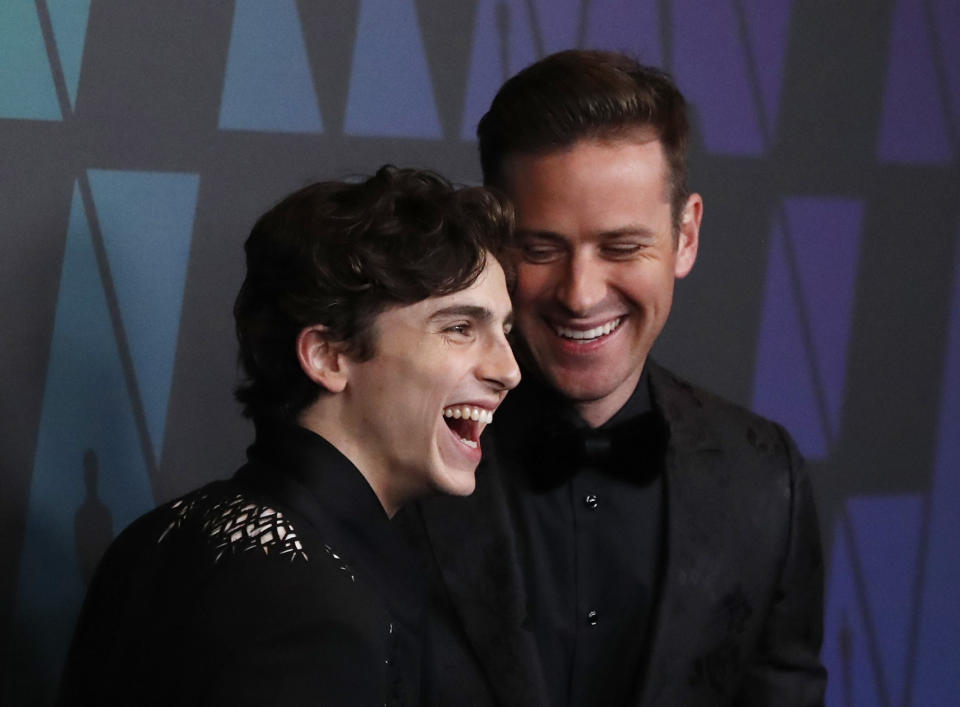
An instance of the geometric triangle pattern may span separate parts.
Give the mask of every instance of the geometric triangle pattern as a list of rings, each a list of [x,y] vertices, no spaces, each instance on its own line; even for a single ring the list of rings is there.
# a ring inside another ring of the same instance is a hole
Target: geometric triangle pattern
[[[888,66],[877,148],[878,157],[881,161],[938,164],[948,163],[957,157],[958,144],[951,145],[951,132],[955,137],[960,128],[960,32],[960,4],[953,2],[918,2],[914,0],[898,0],[892,19]]]
[[[90,5],[90,0],[51,0],[47,4],[56,45],[71,105],[75,106],[77,89],[80,76]]]
[[[470,66],[461,131],[461,139],[474,140],[478,120],[486,112],[496,92],[505,79],[545,54],[579,46],[628,52],[644,63],[658,65],[663,62],[659,31],[659,4],[652,2],[636,2],[632,0],[598,0],[586,4],[573,0],[558,2],[515,0],[479,0],[476,10]]]
[[[433,87],[415,6],[412,0],[362,0],[360,10],[352,63],[344,131],[348,135],[440,139],[442,135]]]
[[[940,705],[955,704],[960,693],[960,672],[957,661],[957,652],[960,645],[960,524],[960,248],[956,254],[951,314],[947,334],[947,354],[941,387],[942,395],[933,483],[930,492],[930,515],[927,557],[922,585],[922,611],[918,637],[917,668],[912,705]]]
[[[0,118],[59,121],[63,118],[58,101],[36,6],[32,2],[17,1],[13,2],[0,2]]]
[[[276,0],[270,3],[259,0],[236,0],[218,124],[221,129],[298,133],[322,133],[323,126],[296,3],[292,0]]]
[[[831,441],[837,437],[842,413],[855,284],[859,259],[863,206],[860,201],[840,198],[803,198],[786,199],[772,226],[763,305],[758,336],[752,409],[784,424],[789,428],[804,455],[810,458],[823,459],[829,454]]]
[[[197,199],[199,178],[196,174],[89,170],[89,180],[112,279],[150,435],[158,462],[163,445],[167,408],[173,376],[184,287]]]
[[[774,142],[785,61],[790,15],[794,0],[722,0],[705,4],[693,0],[678,0],[672,3],[673,48],[671,66],[678,83],[691,102],[709,108],[696,114],[706,149],[712,153],[754,156],[763,154]]]
[[[476,9],[470,64],[461,131],[461,139],[475,140],[477,122],[488,109],[500,85],[509,77],[545,54],[576,46],[581,3],[575,0],[530,3],[526,0],[479,0]]]
[[[18,697],[28,695],[32,704],[47,704],[56,685],[84,591],[84,579],[111,536],[154,505],[151,485],[87,220],[79,192],[75,188],[71,209],[29,496],[10,651],[14,663],[7,672],[5,704],[27,704]],[[103,537],[97,518],[108,518],[107,537]]]
[[[643,64],[659,66],[663,65],[662,49],[659,30],[660,24],[660,4],[655,2],[637,2],[633,0],[595,0],[589,5],[584,46],[596,49],[604,49],[624,52],[635,57]]]
[[[922,522],[922,499],[914,494],[902,496],[852,499],[847,502],[844,518],[839,519],[826,590],[823,660],[828,672],[827,705],[865,705],[899,704],[905,688],[908,669],[909,650]]]

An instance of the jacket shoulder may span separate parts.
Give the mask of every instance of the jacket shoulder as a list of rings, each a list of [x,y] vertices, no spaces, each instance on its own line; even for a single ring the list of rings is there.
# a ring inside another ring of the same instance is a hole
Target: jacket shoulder
[[[660,409],[672,432],[676,432],[681,439],[692,439],[700,444],[760,458],[790,459],[791,465],[799,464],[800,460],[792,439],[783,426],[748,409],[689,382],[665,368],[650,362],[650,374],[651,390],[656,406]]]
[[[217,481],[163,504],[138,519],[119,535],[104,558],[104,565],[145,566],[162,566],[176,571],[208,576],[224,571],[278,572],[285,574],[303,572],[340,575],[349,583],[356,583],[356,577],[352,565],[299,514],[235,481]]]

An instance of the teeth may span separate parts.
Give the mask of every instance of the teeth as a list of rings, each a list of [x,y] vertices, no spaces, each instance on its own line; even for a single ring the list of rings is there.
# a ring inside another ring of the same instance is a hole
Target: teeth
[[[493,412],[482,408],[467,406],[449,407],[444,409],[443,413],[446,418],[461,419],[467,419],[488,424],[492,423],[493,417]]]
[[[469,440],[464,438],[460,438],[460,441],[467,446],[472,448],[474,449],[478,448],[478,443],[475,441]]]
[[[577,330],[559,326],[555,328],[558,335],[564,338],[578,340],[592,340],[608,334],[614,330],[620,325],[622,318],[619,317],[603,325],[587,330]]]

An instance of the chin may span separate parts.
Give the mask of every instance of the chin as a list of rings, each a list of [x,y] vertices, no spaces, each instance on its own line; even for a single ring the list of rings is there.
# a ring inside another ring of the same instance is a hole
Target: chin
[[[570,400],[576,402],[585,402],[600,399],[609,394],[616,386],[609,380],[596,380],[588,375],[576,375],[564,370],[559,375],[548,371],[545,377],[559,393]]]
[[[474,491],[476,487],[475,469],[469,471],[462,469],[444,471],[434,488],[435,491],[442,494],[461,497],[471,495]]]

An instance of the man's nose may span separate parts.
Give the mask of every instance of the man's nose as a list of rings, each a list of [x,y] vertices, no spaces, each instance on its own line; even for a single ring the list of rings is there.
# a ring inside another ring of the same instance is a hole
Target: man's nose
[[[505,391],[516,387],[520,380],[521,374],[510,345],[505,335],[498,335],[485,353],[479,372],[480,377],[494,386],[499,391]]]
[[[556,294],[557,300],[567,309],[570,314],[577,316],[588,316],[593,309],[605,298],[607,288],[602,266],[591,254],[575,253],[569,260],[560,280],[557,285]]]

